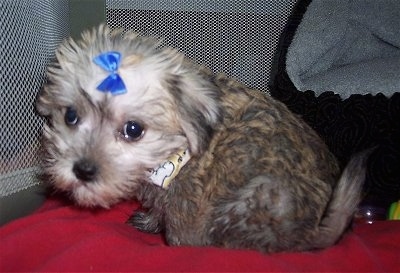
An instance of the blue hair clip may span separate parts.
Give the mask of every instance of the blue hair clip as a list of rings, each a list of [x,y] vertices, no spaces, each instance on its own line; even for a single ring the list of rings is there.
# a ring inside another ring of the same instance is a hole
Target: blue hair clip
[[[110,73],[97,87],[97,89],[103,92],[111,92],[111,94],[116,95],[122,94],[127,92],[125,85],[121,77],[119,76],[118,72],[119,64],[120,66],[121,55],[119,52],[113,51],[109,51],[99,55],[93,59],[94,63]]]

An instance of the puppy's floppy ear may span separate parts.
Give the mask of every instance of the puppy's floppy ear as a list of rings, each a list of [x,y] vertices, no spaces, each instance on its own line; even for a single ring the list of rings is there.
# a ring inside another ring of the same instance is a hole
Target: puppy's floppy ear
[[[192,154],[200,153],[206,149],[214,131],[215,127],[221,120],[221,112],[219,100],[220,94],[220,90],[212,83],[211,76],[201,72],[199,67],[193,64],[189,61],[183,58],[181,54],[175,52],[174,61],[176,65],[175,71],[167,76],[166,81],[168,90],[174,97],[179,115],[181,126],[189,142],[189,148]]]
[[[49,65],[47,69],[46,76],[46,82],[36,98],[36,110],[40,115],[44,116],[48,116],[51,114],[51,110],[54,106],[51,97],[56,95],[54,94],[60,95],[61,90],[59,90],[61,86],[54,88],[55,83],[59,83],[57,84],[68,82],[68,79],[64,79],[66,75],[75,73],[73,65],[72,60],[76,62],[77,56],[81,49],[79,47],[73,39],[70,38],[64,41],[57,49],[55,53],[55,59]]]
[[[52,113],[57,106],[55,103],[54,98],[61,95],[62,91],[62,86],[56,86],[55,82],[56,80],[56,75],[61,73],[61,68],[60,70],[59,65],[56,61],[48,67],[46,81],[36,97],[35,103],[36,111],[39,115],[46,117],[50,117]]]
[[[51,108],[52,104],[47,95],[47,91],[45,91],[45,87],[43,87],[38,94],[35,101],[36,112],[40,115],[46,117],[50,116],[51,114]]]

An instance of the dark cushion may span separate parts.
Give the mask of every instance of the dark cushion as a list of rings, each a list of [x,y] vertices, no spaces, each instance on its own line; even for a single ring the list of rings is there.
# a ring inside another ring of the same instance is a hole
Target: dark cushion
[[[290,44],[303,15],[311,1],[304,0],[298,2],[281,37],[277,53],[274,76],[271,83],[271,95],[286,104],[290,110],[302,117],[324,140],[332,152],[338,159],[343,169],[353,154],[369,148],[376,147],[368,161],[366,182],[364,187],[365,193],[364,202],[387,208],[393,202],[400,199],[400,92],[394,93],[390,98],[380,94],[374,95],[368,94],[364,95],[356,94],[344,99],[330,90],[327,90],[318,96],[311,90],[303,92],[297,90],[291,81],[286,71],[286,55]]]

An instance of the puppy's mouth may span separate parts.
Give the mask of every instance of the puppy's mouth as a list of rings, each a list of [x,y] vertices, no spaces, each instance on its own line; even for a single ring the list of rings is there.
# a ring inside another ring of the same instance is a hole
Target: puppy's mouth
[[[95,181],[98,176],[99,172],[99,168],[97,164],[92,160],[86,158],[82,158],[74,163],[73,168],[72,166],[72,171],[77,179],[83,183],[91,183]]]
[[[59,181],[56,185],[59,189],[65,192],[73,202],[82,207],[93,208],[97,208],[99,207],[108,209],[113,205],[118,202],[129,197],[130,190],[127,185],[120,185],[109,180],[104,180],[104,178],[101,174],[101,168],[97,161],[87,158],[83,158],[76,160],[70,168],[70,175],[69,180]]]
[[[86,159],[85,157],[74,162],[70,169],[70,173],[67,180],[63,180],[62,179],[63,183],[58,183],[58,187],[64,191],[69,193],[75,196],[77,192],[91,192],[95,191],[97,183],[99,185],[100,170],[99,166],[92,160]],[[81,199],[75,197],[72,199]],[[77,195],[81,197],[81,194]]]

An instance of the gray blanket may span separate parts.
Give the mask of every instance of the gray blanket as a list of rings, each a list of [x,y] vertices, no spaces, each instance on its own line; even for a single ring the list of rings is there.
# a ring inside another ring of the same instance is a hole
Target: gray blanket
[[[288,74],[297,89],[302,91],[312,90],[319,94],[325,91],[333,91],[345,98],[354,93],[364,94],[368,93],[375,94],[380,92],[390,97],[394,92],[400,92],[400,0],[314,0],[309,6],[297,30],[293,40],[288,50],[286,65]]]

